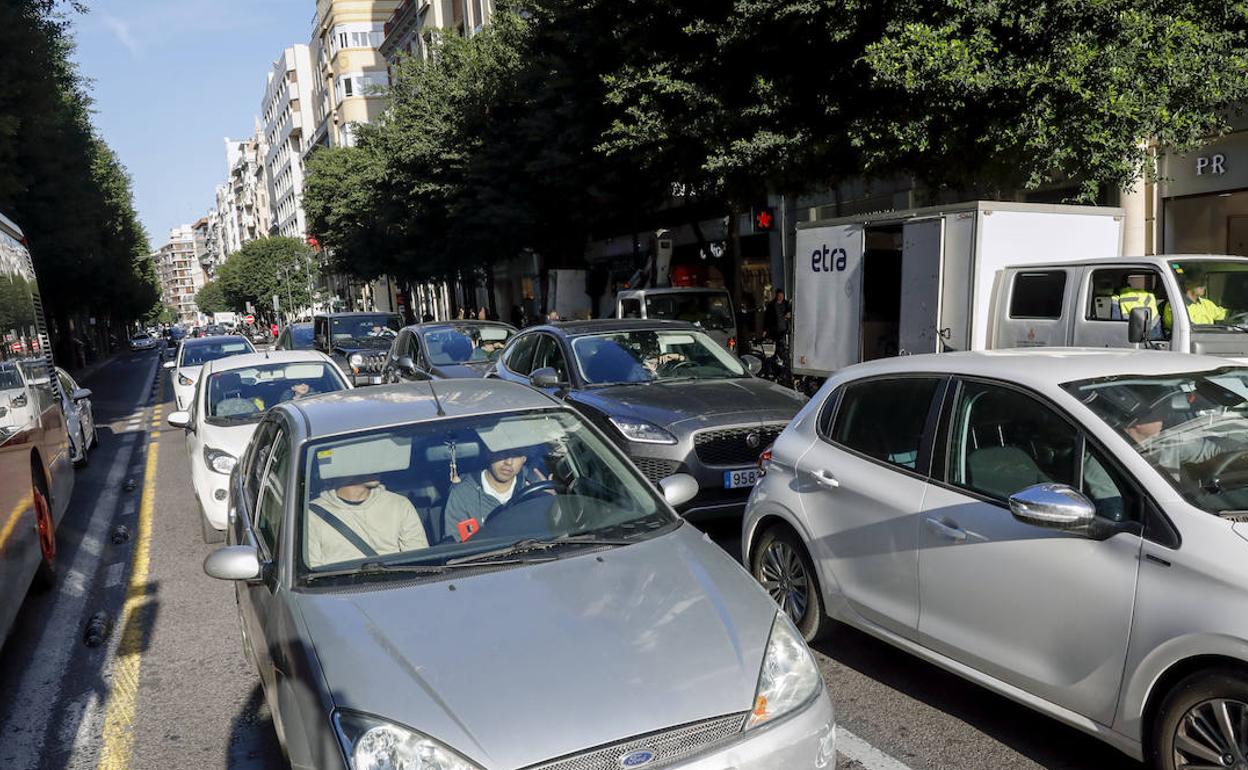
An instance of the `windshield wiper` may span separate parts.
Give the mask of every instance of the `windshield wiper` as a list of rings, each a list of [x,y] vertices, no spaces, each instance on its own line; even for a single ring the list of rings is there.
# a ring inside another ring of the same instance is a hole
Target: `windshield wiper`
[[[483,563],[499,563],[494,559],[522,554],[545,551],[565,545],[622,546],[634,544],[635,540],[619,538],[606,538],[590,533],[566,534],[552,539],[542,539],[532,538],[521,540],[509,546],[468,556],[448,560],[444,565],[457,567],[465,565],[475,565]]]
[[[365,575],[369,576],[384,574],[410,574],[433,575],[445,573],[447,568],[441,565],[425,565],[397,564],[378,561],[368,561],[356,567],[310,573],[304,576],[307,582],[329,578]]]

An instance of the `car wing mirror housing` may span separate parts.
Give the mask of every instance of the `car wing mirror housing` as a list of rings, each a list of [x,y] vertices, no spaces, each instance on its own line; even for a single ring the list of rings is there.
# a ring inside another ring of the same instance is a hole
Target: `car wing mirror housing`
[[[167,369],[171,369],[175,368],[176,364],[176,360],[171,360],[163,363],[163,368]]]
[[[1128,319],[1128,341],[1132,344],[1138,344],[1144,342],[1147,338],[1152,318],[1150,309],[1145,307],[1136,307],[1130,311]]]
[[[77,402],[91,398],[93,394],[92,390],[87,388],[79,388],[72,393],[71,400]]]
[[[176,428],[189,429],[191,417],[189,411],[177,411],[170,413],[167,417],[167,421],[169,425]]]
[[[1016,520],[1032,526],[1087,535],[1093,531],[1096,520],[1096,509],[1090,500],[1072,487],[1062,484],[1044,483],[1028,487],[1009,498],[1010,511]]]
[[[699,491],[699,485],[696,479],[689,474],[677,473],[660,480],[658,485],[667,503],[673,507],[677,507],[693,499]]]
[[[561,381],[558,374],[554,368],[550,367],[543,367],[532,372],[529,379],[532,386],[541,389],[562,388],[566,387],[568,383]]]
[[[237,581],[255,581],[262,577],[263,569],[258,550],[253,546],[233,545],[219,548],[207,556],[203,564],[204,571],[209,576],[220,580]]]
[[[751,354],[742,354],[740,359],[751,375],[758,376],[762,369],[762,361],[757,357]]]
[[[406,375],[413,376],[416,374],[416,367],[413,359],[409,356],[404,355],[397,358],[395,363],[395,367]]]

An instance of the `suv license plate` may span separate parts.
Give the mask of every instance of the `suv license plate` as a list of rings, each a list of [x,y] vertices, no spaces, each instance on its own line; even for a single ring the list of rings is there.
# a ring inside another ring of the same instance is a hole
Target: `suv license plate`
[[[734,488],[751,487],[757,484],[759,473],[757,468],[724,471],[724,488],[730,489]]]

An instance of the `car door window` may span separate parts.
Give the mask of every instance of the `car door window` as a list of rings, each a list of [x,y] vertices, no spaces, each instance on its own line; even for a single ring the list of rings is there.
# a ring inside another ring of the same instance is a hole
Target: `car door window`
[[[536,371],[542,368],[551,368],[555,370],[560,382],[567,382],[567,367],[563,353],[558,342],[553,336],[546,334],[541,334],[536,344],[531,371]]]
[[[626,299],[620,301],[620,318],[642,318],[641,302],[639,299]]]
[[[941,381],[935,377],[913,377],[893,379],[874,379],[852,383],[846,386],[835,416],[830,437],[833,442],[872,458],[916,471],[924,432],[933,398]]]
[[[969,381],[961,385],[951,418],[946,482],[1001,501],[1028,487],[1041,483],[1061,483],[1077,488],[1081,486],[1078,476],[1083,442],[1078,431],[1052,409],[1035,398],[1021,391],[993,384]]]
[[[254,530],[270,556],[275,554],[284,510],[285,492],[285,482],[289,465],[290,448],[288,438],[283,431],[278,430],[274,439],[268,463],[261,477],[258,505],[255,510],[253,521]]]
[[[1104,453],[1085,439],[1085,445],[1082,461],[1080,491],[1093,503],[1098,516],[1116,522],[1141,520],[1141,500],[1133,485],[1127,481],[1124,473],[1114,464],[1108,461]]]
[[[513,345],[507,357],[505,364],[506,368],[515,374],[528,375],[532,370],[533,354],[540,335],[536,334],[530,334],[519,337]]]
[[[1019,273],[1015,278],[1009,312],[1010,318],[1037,319],[1056,319],[1061,317],[1066,283],[1066,272],[1061,270],[1053,271]]]
[[[263,422],[257,430],[251,443],[251,447],[244,469],[244,497],[248,511],[252,512],[256,511],[256,502],[260,484],[272,446],[273,440],[277,430],[277,425],[273,422]]]

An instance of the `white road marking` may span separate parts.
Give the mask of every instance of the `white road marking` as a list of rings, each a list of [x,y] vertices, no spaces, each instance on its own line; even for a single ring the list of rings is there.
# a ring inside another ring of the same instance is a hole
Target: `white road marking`
[[[850,731],[838,726],[837,731],[837,745],[838,753],[844,757],[853,761],[867,770],[912,770],[908,766],[870,744]]]
[[[112,588],[120,585],[124,574],[125,562],[118,562],[109,566],[106,573],[105,588]]]
[[[103,706],[99,694],[93,691],[80,718],[72,743],[63,747],[67,750],[72,750],[66,770],[92,770],[96,763],[98,751],[96,747],[98,740],[98,731],[102,718]]]

